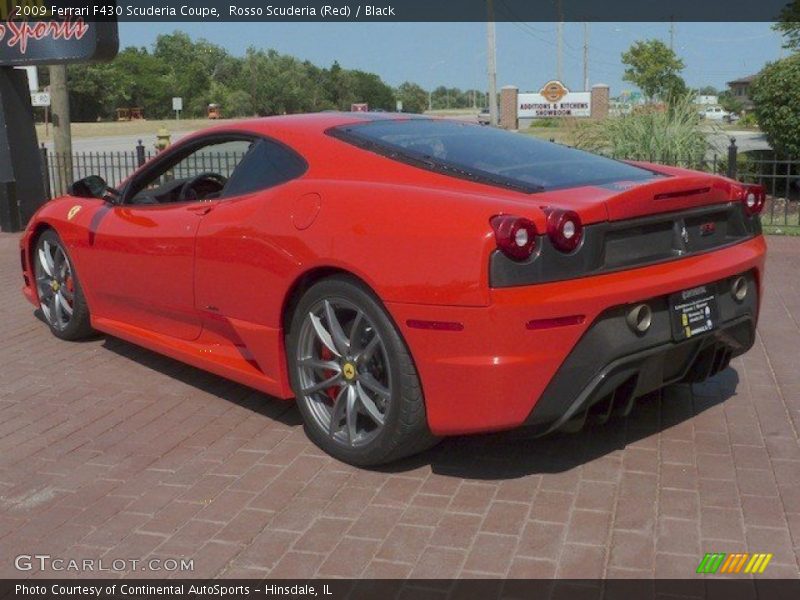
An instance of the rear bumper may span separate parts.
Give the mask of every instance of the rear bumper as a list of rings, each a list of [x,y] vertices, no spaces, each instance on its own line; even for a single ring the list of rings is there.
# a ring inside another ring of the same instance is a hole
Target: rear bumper
[[[750,348],[757,319],[766,246],[762,235],[728,248],[672,262],[598,276],[531,286],[491,290],[491,304],[486,307],[449,307],[392,303],[386,305],[406,339],[421,378],[430,428],[437,435],[450,435],[509,429],[528,424],[544,432],[609,393],[605,382],[638,373],[642,376],[634,393],[643,393],[694,374],[711,349],[722,363]],[[717,281],[722,289],[728,279],[747,272],[752,290],[741,305],[721,292],[719,326],[714,332],[693,338],[690,343],[672,343],[666,304],[668,294]],[[646,301],[655,309],[652,329],[640,338],[614,319],[631,304]],[[460,323],[464,328],[448,331],[412,328],[407,322],[416,320]],[[532,320],[582,316],[582,322],[570,321],[543,329],[527,329],[526,324]],[[683,360],[680,367],[670,367],[677,360]]]
[[[596,321],[563,363],[524,423],[536,433],[546,433],[555,429],[571,418],[582,414],[587,409],[599,404],[601,413],[630,406],[633,400],[672,383],[702,381],[724,370],[733,358],[746,352],[754,344],[756,303],[753,293],[739,305],[730,294],[724,292],[718,296],[721,312],[734,316],[719,324],[714,331],[679,342],[673,342],[666,297],[652,299],[649,303],[655,307],[652,327],[646,336],[637,336],[626,325],[624,307],[617,307],[606,312]],[[730,283],[728,278],[716,284],[722,290]],[[754,287],[752,274],[748,278]]]

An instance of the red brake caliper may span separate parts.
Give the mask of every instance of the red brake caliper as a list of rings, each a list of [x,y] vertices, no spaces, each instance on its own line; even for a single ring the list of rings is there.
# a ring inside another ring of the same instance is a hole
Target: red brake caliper
[[[325,390],[325,394],[329,397],[332,403],[335,403],[335,400],[340,390],[340,386],[332,386]],[[326,361],[334,360],[334,355],[327,346],[322,345],[321,352],[321,358]],[[325,379],[329,379],[335,375],[336,371],[329,369],[323,370],[323,375]]]
[[[73,279],[71,276],[67,276],[64,283],[65,286],[70,293],[70,294],[74,296],[74,284]],[[72,304],[71,301],[70,304]]]

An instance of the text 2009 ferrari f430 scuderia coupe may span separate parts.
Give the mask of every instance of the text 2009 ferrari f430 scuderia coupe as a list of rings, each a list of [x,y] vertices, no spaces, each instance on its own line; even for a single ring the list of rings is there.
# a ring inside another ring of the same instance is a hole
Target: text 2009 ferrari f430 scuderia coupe
[[[115,191],[99,177],[88,177],[38,211],[20,241],[25,293],[60,339],[75,339],[100,330],[284,399],[297,398],[309,437],[330,454],[356,465],[380,464],[421,450],[442,436],[528,427],[535,433],[572,428],[590,411],[603,417],[615,409],[625,413],[636,398],[675,382],[695,382],[713,376],[754,343],[766,249],[758,215],[766,199],[762,188],[703,173],[651,164],[620,162],[519,134],[453,121],[397,115],[323,113],[246,121],[194,134],[148,162]]]

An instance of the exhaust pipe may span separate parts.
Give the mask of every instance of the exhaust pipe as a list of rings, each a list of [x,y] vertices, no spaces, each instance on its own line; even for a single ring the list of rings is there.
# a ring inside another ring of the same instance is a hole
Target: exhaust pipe
[[[742,276],[738,276],[740,277],[735,278],[731,286],[731,293],[737,302],[742,302],[746,298],[748,291],[748,284],[746,278]]]
[[[639,335],[643,335],[648,331],[652,324],[652,309],[646,304],[639,304],[630,309],[627,315],[626,320],[629,326],[633,332]]]

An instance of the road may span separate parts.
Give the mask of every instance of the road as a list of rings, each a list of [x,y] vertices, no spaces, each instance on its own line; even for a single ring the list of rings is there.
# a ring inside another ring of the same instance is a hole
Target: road
[[[147,135],[140,135],[132,135],[105,137],[73,138],[73,153],[100,152],[134,152],[136,147],[140,139],[149,152],[155,150],[155,135],[151,134]],[[181,132],[170,132],[172,144],[191,132],[187,131]],[[53,152],[53,140],[51,139],[44,144],[49,151]]]
[[[758,150],[771,150],[770,146],[766,138],[765,134],[759,131],[735,130],[730,130],[713,133],[709,136],[709,140],[716,149],[716,153],[720,156],[727,156],[727,151],[731,138],[735,139],[739,153],[748,152]],[[715,153],[712,150],[711,154]]]

